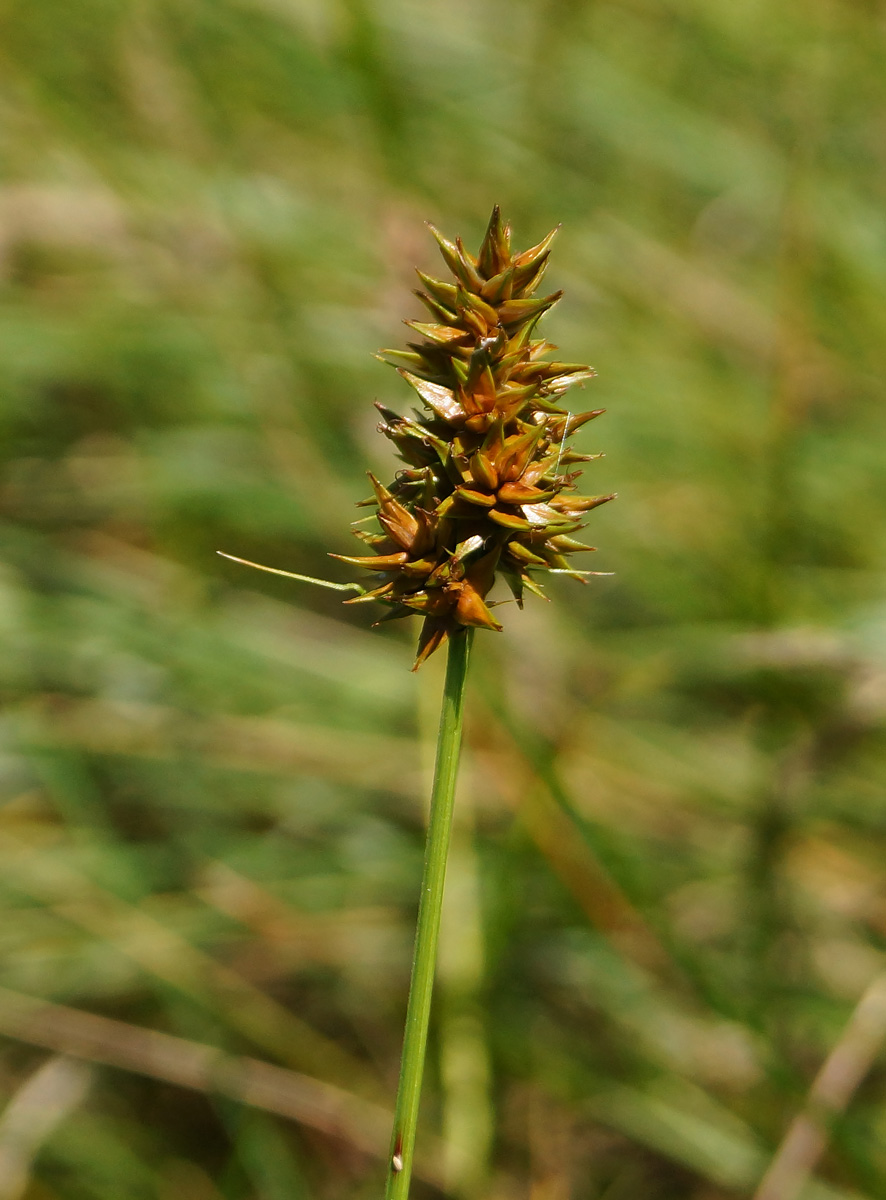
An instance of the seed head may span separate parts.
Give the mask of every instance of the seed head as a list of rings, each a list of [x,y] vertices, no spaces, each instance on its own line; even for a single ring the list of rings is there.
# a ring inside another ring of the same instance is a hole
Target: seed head
[[[570,435],[604,409],[575,413],[561,405],[564,392],[596,375],[589,366],[548,359],[556,347],[534,336],[540,318],[559,300],[561,293],[536,297],[556,230],[531,249],[514,254],[510,246],[511,231],[496,205],[477,257],[429,226],[453,279],[450,283],[417,271],[424,289],[416,291],[432,320],[404,322],[421,338],[406,350],[382,350],[379,357],[393,365],[419,396],[423,408],[404,418],[381,405],[379,430],[393,442],[405,466],[387,488],[370,474],[374,495],[362,504],[375,506],[379,532],[354,531],[373,553],[357,557],[334,555],[348,563],[377,573],[378,585],[346,604],[377,600],[391,608],[383,621],[419,613],[424,618],[418,646],[416,668],[459,627],[474,626],[502,630],[487,597],[498,575],[506,581],[519,608],[526,590],[544,596],[536,576],[545,572],[564,573],[584,583],[589,573],[570,568],[569,555],[593,549],[570,536],[585,525],[584,514],[614,496],[576,496],[574,484],[580,473],[568,468],[600,456],[575,454],[567,445]]]

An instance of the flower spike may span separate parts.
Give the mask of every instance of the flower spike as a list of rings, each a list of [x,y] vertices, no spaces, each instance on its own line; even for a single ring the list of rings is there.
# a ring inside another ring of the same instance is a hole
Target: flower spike
[[[536,296],[557,228],[526,252],[511,251],[511,229],[495,206],[477,257],[428,224],[453,279],[451,283],[417,271],[424,290],[416,293],[434,320],[404,322],[422,338],[407,349],[380,351],[417,394],[424,408],[413,418],[400,416],[381,404],[379,430],[392,441],[405,467],[388,488],[370,475],[375,497],[360,503],[375,506],[379,533],[356,532],[370,556],[333,556],[373,572],[376,586],[346,603],[375,600],[390,607],[385,620],[419,613],[423,618],[415,668],[459,629],[475,627],[502,630],[487,597],[499,574],[521,608],[525,589],[543,597],[538,574],[565,574],[583,583],[596,572],[577,571],[569,565],[568,556],[594,549],[569,536],[583,526],[582,516],[614,497],[574,495],[578,473],[567,468],[600,456],[578,454],[566,444],[573,433],[604,410],[576,412],[562,401],[567,389],[583,385],[595,375],[589,366],[546,358],[556,348],[535,334],[539,319],[562,295]]]

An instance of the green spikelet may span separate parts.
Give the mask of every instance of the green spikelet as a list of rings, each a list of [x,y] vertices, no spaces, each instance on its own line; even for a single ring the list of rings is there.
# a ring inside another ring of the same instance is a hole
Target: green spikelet
[[[505,579],[520,607],[525,589],[541,594],[536,574],[554,571],[583,581],[588,573],[570,569],[567,556],[589,548],[569,536],[584,525],[583,515],[614,496],[574,496],[576,473],[564,468],[589,459],[566,448],[571,433],[604,410],[574,413],[561,405],[566,390],[593,377],[593,369],[579,364],[548,361],[549,343],[533,337],[539,318],[559,300],[560,293],[536,297],[556,230],[530,250],[514,254],[510,246],[511,231],[496,205],[477,257],[467,253],[460,239],[452,242],[430,227],[455,282],[445,282],[417,272],[425,290],[417,292],[433,320],[405,322],[423,339],[406,350],[381,351],[421,399],[425,414],[406,419],[381,406],[381,430],[393,443],[406,466],[387,489],[372,477],[380,535],[357,534],[374,552],[366,557],[333,556],[374,571],[373,590],[345,603],[377,599],[391,608],[386,620],[417,613],[423,616],[416,668],[461,625],[501,629],[486,598],[499,574]]]

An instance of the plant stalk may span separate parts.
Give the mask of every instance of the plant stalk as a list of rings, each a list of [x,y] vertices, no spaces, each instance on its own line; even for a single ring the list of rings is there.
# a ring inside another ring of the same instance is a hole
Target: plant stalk
[[[467,628],[450,635],[422,882],[399,1081],[384,1200],[408,1200],[437,954],[447,858],[450,840],[454,799],[462,734],[465,687],[473,629]]]

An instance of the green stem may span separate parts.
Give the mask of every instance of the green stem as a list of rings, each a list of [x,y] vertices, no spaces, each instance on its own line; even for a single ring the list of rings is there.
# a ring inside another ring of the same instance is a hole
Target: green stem
[[[409,1192],[439,935],[441,912],[463,722],[464,694],[473,630],[465,628],[450,637],[429,822],[400,1073],[385,1194],[385,1200],[407,1200]]]

